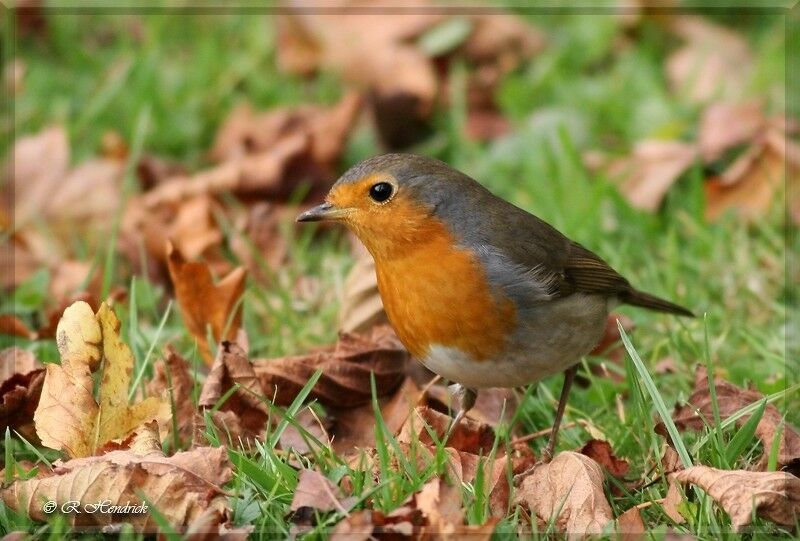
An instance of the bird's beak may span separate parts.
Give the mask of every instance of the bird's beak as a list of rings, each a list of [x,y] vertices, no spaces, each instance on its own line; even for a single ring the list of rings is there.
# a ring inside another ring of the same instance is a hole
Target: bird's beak
[[[342,220],[350,211],[350,209],[336,207],[329,203],[325,202],[315,207],[300,214],[296,219],[297,222],[310,222],[328,220]]]

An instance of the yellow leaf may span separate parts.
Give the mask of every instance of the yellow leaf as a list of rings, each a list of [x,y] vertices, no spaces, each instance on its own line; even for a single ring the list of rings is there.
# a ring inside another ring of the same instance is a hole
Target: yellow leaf
[[[125,435],[144,422],[158,417],[159,409],[164,405],[162,400],[152,397],[133,405],[128,405],[128,393],[134,362],[131,350],[121,339],[119,334],[120,322],[108,305],[103,302],[96,316],[102,328],[103,341],[104,369],[99,395],[99,412],[97,445]]]
[[[146,421],[156,418],[166,418],[169,414],[168,404],[164,400],[152,397],[130,406],[127,398],[133,364],[132,352],[119,336],[119,321],[108,305],[103,304],[96,316],[87,303],[80,301],[67,308],[58,324],[56,336],[62,365],[48,364],[40,401],[34,415],[36,430],[43,445],[55,449],[63,450],[71,457],[91,456],[99,446],[113,439],[121,438]],[[101,367],[101,358],[103,374],[100,386],[100,403],[93,396],[93,373]]]

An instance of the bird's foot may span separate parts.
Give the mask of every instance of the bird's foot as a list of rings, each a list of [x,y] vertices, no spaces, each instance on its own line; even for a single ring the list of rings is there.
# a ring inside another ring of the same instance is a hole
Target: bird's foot
[[[447,387],[451,397],[451,409],[457,413],[452,420],[445,435],[445,441],[449,440],[450,436],[469,410],[474,406],[477,396],[477,391],[463,386],[459,384],[454,384]]]

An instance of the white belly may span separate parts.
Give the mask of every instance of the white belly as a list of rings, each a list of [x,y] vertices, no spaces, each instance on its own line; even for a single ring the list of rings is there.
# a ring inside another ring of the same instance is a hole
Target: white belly
[[[442,345],[432,345],[421,361],[432,371],[451,381],[472,388],[501,387],[515,387],[529,384],[563,371],[580,361],[581,357],[590,352],[599,341],[604,331],[609,306],[606,299],[594,296],[574,295],[566,299],[549,303],[542,312],[528,314],[517,332],[509,340],[509,344],[505,351],[493,358],[477,361],[455,348]]]

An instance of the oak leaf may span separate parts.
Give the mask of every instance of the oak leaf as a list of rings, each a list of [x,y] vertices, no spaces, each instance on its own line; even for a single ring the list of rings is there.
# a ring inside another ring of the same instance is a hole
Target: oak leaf
[[[159,398],[151,397],[132,405],[128,404],[128,391],[134,362],[131,351],[119,336],[119,321],[109,306],[103,303],[95,316],[87,302],[78,302],[66,309],[58,326],[56,338],[61,359],[61,365],[51,363],[47,365],[40,401],[34,416],[37,434],[43,445],[51,448],[65,450],[70,457],[91,456],[99,446],[110,440],[123,437],[147,420],[167,417],[169,413],[168,403]],[[93,396],[93,373],[99,369],[100,361],[104,359],[98,401]]]
[[[547,521],[555,517],[555,524],[559,532],[567,533],[570,538],[579,538],[584,536],[601,534],[608,523],[613,520],[613,513],[603,490],[603,482],[604,476],[601,468],[595,461],[581,454],[569,451],[558,454],[550,463],[537,465],[529,476],[525,477],[517,494],[517,501],[525,504],[540,518]]]
[[[800,479],[786,472],[754,472],[741,470],[727,471],[700,465],[691,467],[674,474],[674,480],[683,484],[692,483],[702,488],[721,506],[730,517],[736,531],[740,531],[752,521],[754,515],[785,526],[794,526],[800,515]]]

